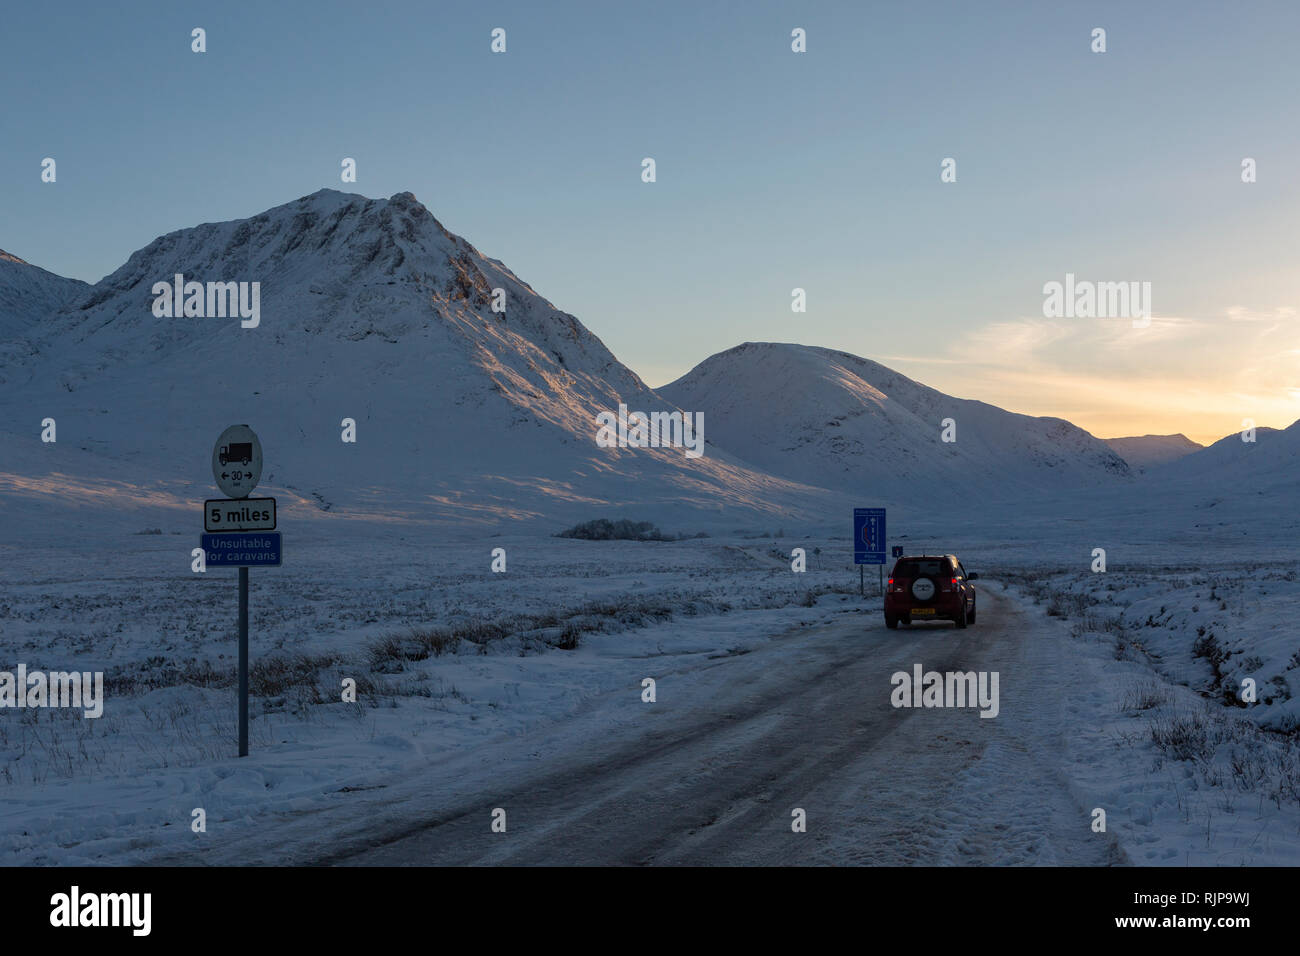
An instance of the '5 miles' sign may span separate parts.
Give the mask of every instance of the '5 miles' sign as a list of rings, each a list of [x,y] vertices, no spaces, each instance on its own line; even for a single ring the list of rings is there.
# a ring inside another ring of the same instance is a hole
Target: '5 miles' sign
[[[276,498],[244,498],[240,499],[216,499],[204,501],[205,532],[235,531],[272,531],[276,529]]]

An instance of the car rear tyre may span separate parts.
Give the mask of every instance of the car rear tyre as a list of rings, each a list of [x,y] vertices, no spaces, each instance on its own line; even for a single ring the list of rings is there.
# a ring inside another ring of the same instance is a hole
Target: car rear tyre
[[[963,612],[955,621],[956,627],[960,629],[966,628],[968,620],[967,615]]]
[[[885,622],[888,629],[897,629],[899,621],[897,617],[886,614],[885,617]]]

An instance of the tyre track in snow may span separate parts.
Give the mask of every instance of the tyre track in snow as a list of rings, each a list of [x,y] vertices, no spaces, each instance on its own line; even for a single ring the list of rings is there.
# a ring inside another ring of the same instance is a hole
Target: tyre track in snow
[[[1060,656],[1059,632],[1037,626],[1011,599],[982,588],[979,623],[963,632],[941,623],[887,631],[878,612],[797,633],[746,655],[712,663],[689,703],[671,699],[671,683],[660,686],[660,703],[645,706],[644,733],[603,738],[596,734],[534,772],[513,774],[420,820],[347,842],[316,858],[315,863],[375,865],[608,864],[1103,864],[1121,862],[1108,837],[1092,834],[1061,770]],[[1001,674],[1001,715],[981,720],[977,709],[894,709],[889,702],[891,674],[920,662],[926,670],[998,670]],[[490,833],[489,813],[496,806],[507,810],[508,832]],[[807,811],[808,833],[791,832],[791,810]]]

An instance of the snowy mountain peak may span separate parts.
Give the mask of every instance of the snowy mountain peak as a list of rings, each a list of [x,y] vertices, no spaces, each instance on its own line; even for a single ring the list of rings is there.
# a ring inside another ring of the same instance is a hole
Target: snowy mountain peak
[[[1111,482],[1131,476],[1127,464],[1101,441],[1065,420],[1015,414],[982,402],[953,398],[875,362],[846,352],[811,346],[749,342],[710,357],[682,378],[658,390],[680,408],[705,412],[712,443],[745,461],[788,479],[844,490],[905,498],[920,489],[948,489],[1003,498],[1026,489]],[[942,495],[937,501],[962,500]]]
[[[554,518],[568,523],[626,505],[653,519],[659,507],[717,513],[724,500],[734,513],[783,513],[796,493],[791,483],[751,470],[719,449],[691,459],[679,447],[607,448],[596,444],[598,416],[620,409],[673,411],[574,317],[557,309],[503,265],[445,229],[410,191],[379,199],[324,189],[245,219],[203,224],[166,233],[139,250],[71,307],[50,310],[3,370],[13,388],[0,391],[0,403],[19,406],[12,421],[53,416],[95,456],[94,473],[176,475],[178,468],[201,486],[209,485],[207,444],[231,422],[248,422],[259,433],[268,457],[264,482],[307,496],[336,513],[363,509],[460,522]],[[243,323],[244,286],[257,289],[258,321]],[[340,422],[356,422],[357,448],[339,442]],[[241,315],[223,307],[226,286],[237,286]]]
[[[159,283],[217,283],[258,283],[261,321],[278,334],[328,334],[348,341],[375,336],[393,343],[434,321],[498,325],[515,318],[542,326],[541,316],[555,317],[558,313],[498,262],[482,257],[472,245],[447,231],[411,192],[400,192],[385,201],[326,188],[246,219],[204,224],[167,233],[131,255],[125,264],[97,284],[75,312],[50,325],[45,339],[88,343],[97,339],[128,356],[146,356],[163,349],[185,348],[213,335],[230,335],[231,325],[201,314],[192,322],[175,322],[179,309],[166,308],[167,323],[153,313]],[[573,339],[571,317],[560,316],[550,332]],[[495,288],[505,311],[490,309]]]

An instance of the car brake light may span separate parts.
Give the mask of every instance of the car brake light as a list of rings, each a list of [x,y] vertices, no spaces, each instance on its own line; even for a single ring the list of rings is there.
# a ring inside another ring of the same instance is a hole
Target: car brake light
[[[956,587],[958,582],[958,578],[952,577],[949,584],[942,587],[943,592],[949,592],[954,591]]]

